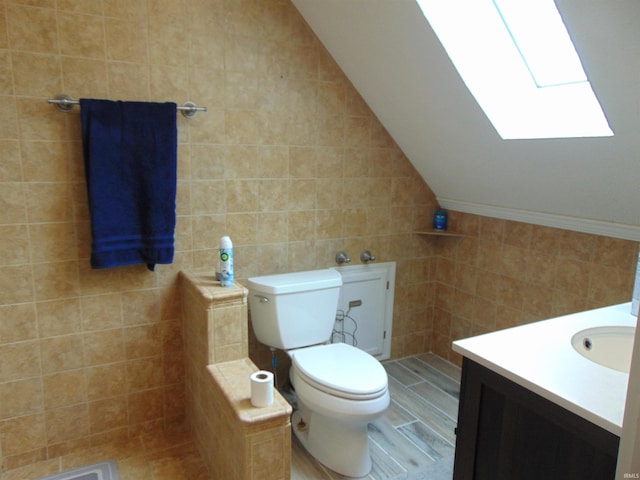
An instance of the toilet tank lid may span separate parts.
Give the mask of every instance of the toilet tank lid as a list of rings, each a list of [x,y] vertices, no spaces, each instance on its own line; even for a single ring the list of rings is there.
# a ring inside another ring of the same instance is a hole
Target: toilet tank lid
[[[318,270],[278,274],[248,278],[247,282],[247,286],[250,290],[259,291],[264,293],[277,294],[291,293],[303,291],[307,291],[339,287],[342,285],[342,277],[339,272],[333,269]]]

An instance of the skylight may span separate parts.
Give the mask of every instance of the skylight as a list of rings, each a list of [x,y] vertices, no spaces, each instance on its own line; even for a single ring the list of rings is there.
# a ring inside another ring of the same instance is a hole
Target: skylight
[[[613,136],[612,132],[584,71],[579,57],[553,0],[416,0],[468,88],[503,139],[590,137]]]

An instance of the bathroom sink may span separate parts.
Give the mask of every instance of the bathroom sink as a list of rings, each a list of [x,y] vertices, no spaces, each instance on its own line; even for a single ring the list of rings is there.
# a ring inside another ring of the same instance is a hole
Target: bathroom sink
[[[573,336],[571,342],[574,349],[580,354],[589,360],[606,367],[622,372],[629,373],[632,352],[634,341],[635,331],[635,327],[617,326],[603,326],[581,330]]]

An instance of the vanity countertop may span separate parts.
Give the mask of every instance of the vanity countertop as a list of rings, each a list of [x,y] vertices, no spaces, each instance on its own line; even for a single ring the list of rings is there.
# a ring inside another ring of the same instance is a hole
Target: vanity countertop
[[[453,342],[453,350],[462,355],[584,418],[616,435],[620,436],[627,390],[628,374],[599,365],[583,357],[571,345],[572,336],[583,329],[604,326],[636,326],[636,318],[630,314],[631,304],[625,303],[541,321]]]

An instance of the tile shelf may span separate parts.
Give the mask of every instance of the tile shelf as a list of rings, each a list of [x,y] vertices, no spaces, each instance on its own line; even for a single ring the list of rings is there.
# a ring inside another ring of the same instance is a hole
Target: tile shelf
[[[424,231],[419,231],[415,232],[416,234],[421,235],[443,236],[448,237],[462,237],[465,236],[461,233],[459,233],[454,231],[450,231],[444,230],[446,231],[432,230],[422,230]]]

